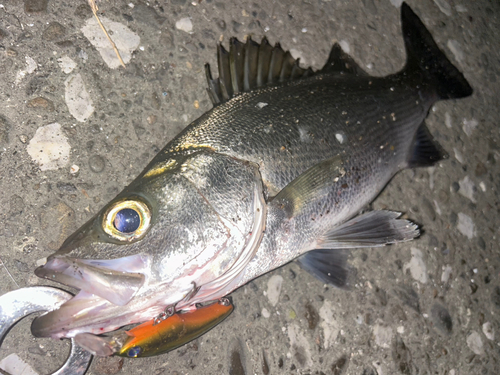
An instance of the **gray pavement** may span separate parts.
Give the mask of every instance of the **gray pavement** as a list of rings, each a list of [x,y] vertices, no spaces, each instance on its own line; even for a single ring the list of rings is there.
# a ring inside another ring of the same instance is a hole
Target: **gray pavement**
[[[404,171],[396,176],[372,206],[400,211],[423,227],[423,236],[410,243],[377,249],[351,251],[352,283],[349,291],[326,287],[293,263],[260,278],[232,293],[236,311],[222,324],[191,343],[163,356],[143,359],[106,358],[93,361],[88,374],[398,374],[422,374],[451,375],[500,373],[500,270],[499,247],[500,141],[499,122],[500,2],[482,0],[409,0],[448,57],[465,75],[475,90],[473,97],[458,101],[438,102],[427,119],[430,130],[450,156],[433,168]],[[118,40],[127,31],[122,47],[132,50],[125,68],[112,68],[92,42],[92,13],[84,1],[0,0],[0,260],[0,295],[20,287],[49,284],[33,275],[34,268],[126,185],[174,135],[211,107],[205,88],[204,62],[216,63],[216,43],[221,40],[227,47],[230,36],[260,38],[265,35],[300,57],[303,64],[321,68],[334,41],[338,41],[368,73],[380,76],[398,71],[405,61],[397,0],[251,1],[100,1],[100,15],[123,26],[110,26]],[[30,319],[25,319],[13,329],[0,349],[0,361],[14,353],[40,374],[49,373],[63,363],[69,343],[31,337],[29,330]]]

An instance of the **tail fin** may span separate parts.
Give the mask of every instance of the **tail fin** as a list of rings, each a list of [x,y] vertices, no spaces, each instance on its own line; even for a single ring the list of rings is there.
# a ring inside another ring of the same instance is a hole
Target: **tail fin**
[[[437,93],[441,99],[445,99],[460,98],[470,96],[473,91],[471,87],[461,72],[453,65],[439,48],[433,39],[430,33],[420,19],[406,3],[403,3],[401,7],[402,27],[407,57],[407,63],[402,73],[409,75],[417,71],[422,73],[428,78],[430,82],[434,82]]]

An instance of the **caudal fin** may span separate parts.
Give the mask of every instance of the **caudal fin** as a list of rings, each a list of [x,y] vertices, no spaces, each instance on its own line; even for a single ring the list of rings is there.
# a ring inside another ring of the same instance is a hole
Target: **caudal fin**
[[[433,39],[430,33],[420,19],[406,3],[403,3],[401,7],[402,28],[407,56],[407,63],[402,73],[410,75],[416,72],[423,73],[429,81],[434,84],[437,93],[441,99],[463,98],[471,95],[473,91],[471,87],[463,75],[449,60],[439,48]]]

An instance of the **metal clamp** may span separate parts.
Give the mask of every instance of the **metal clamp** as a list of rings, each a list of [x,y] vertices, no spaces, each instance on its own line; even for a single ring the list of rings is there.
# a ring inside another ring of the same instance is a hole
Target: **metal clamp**
[[[0,296],[0,347],[5,336],[13,325],[23,318],[33,313],[54,310],[73,296],[67,292],[53,287],[35,286],[15,290]],[[63,366],[50,375],[83,375],[86,371],[92,358],[91,354],[75,344],[74,339],[71,339],[71,349],[70,354]]]

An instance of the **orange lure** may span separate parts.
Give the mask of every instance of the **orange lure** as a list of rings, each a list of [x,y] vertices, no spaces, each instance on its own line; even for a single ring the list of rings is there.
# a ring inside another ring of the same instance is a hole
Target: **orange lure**
[[[123,345],[116,354],[120,356],[129,357],[145,357],[152,356],[164,353],[174,349],[198,337],[206,332],[226,318],[233,310],[233,306],[227,297],[210,305],[201,307],[195,310],[182,313],[176,313],[168,318],[156,324],[154,320],[149,321],[135,327],[126,333],[128,337]]]

